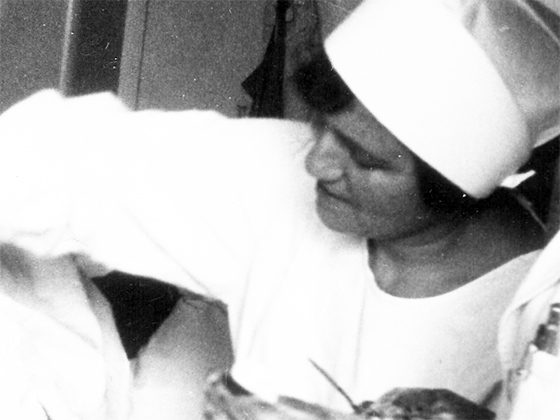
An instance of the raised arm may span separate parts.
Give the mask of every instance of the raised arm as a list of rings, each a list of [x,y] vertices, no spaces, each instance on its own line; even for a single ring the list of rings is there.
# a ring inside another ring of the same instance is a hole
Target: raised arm
[[[231,120],[213,112],[191,111],[175,112],[153,111],[130,112],[111,94],[101,94],[67,100],[52,90],[34,95],[0,116],[0,194],[4,202],[0,208],[0,239],[44,256],[75,254],[86,269],[91,259],[108,268],[156,278],[205,294],[221,294],[226,274],[229,285],[243,280],[261,227],[269,223],[266,210],[289,195],[285,187],[295,172],[304,170],[298,157],[309,133],[304,125],[273,120]]]

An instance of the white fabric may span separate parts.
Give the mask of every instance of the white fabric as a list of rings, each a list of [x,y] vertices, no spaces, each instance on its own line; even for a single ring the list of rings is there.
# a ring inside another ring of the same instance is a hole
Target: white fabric
[[[406,299],[390,296],[379,289],[366,268],[363,274],[364,282],[370,283],[364,289],[365,295],[360,304],[361,316],[353,337],[346,331],[343,338],[354,345],[345,344],[345,359],[353,361],[349,364],[343,363],[335,377],[357,402],[374,399],[389,389],[403,385],[450,388],[481,402],[501,376],[501,364],[496,351],[499,319],[522,278],[537,256],[536,252],[518,258],[460,289],[437,297],[422,299]],[[202,418],[199,406],[200,391],[192,388],[192,381],[185,381],[185,377],[195,375],[200,378],[190,357],[185,357],[185,349],[192,348],[192,328],[184,324],[188,316],[177,313],[162,325],[163,334],[158,332],[154,341],[146,351],[150,360],[145,361],[144,389],[136,391],[138,396],[135,405],[138,414],[134,419],[148,419],[156,412],[165,412],[168,420],[181,420],[188,409],[191,419]],[[245,386],[272,401],[281,392],[275,382],[270,380],[270,368],[245,359],[234,367],[234,376]],[[356,322],[345,315],[350,311],[340,309],[335,323],[328,328],[336,328],[339,323],[349,325]],[[325,328],[320,321],[315,321],[317,331]],[[325,359],[320,365],[332,369]],[[193,311],[183,306],[180,312]],[[294,369],[289,369],[289,375],[295,375]],[[337,339],[328,336],[323,341]],[[307,318],[305,309],[300,315]],[[331,342],[325,346],[336,345]]]
[[[499,357],[496,351],[499,320],[523,277],[536,258],[538,251],[518,258],[470,283],[444,295],[421,299],[402,299],[385,294],[373,284],[371,300],[364,305],[365,315],[362,330],[362,347],[357,350],[365,357],[373,375],[388,379],[379,384],[368,385],[361,391],[378,396],[389,388],[398,387],[403,385],[455,389],[460,395],[470,395],[474,401],[482,401],[501,376]],[[426,383],[425,374],[431,371],[433,383]],[[387,337],[382,346],[376,337]],[[462,382],[460,378],[470,378]]]
[[[72,251],[84,254],[77,260],[86,272],[94,260],[112,268],[157,278],[221,299],[228,304],[232,337],[236,359],[264,365],[277,392],[347,410],[347,404],[312,366],[310,359],[325,369],[356,399],[369,399],[393,386],[445,386],[476,402],[498,376],[494,347],[463,339],[455,354],[429,358],[420,365],[404,366],[402,358],[430,355],[429,349],[413,348],[402,332],[411,329],[419,315],[441,323],[448,316],[447,332],[459,327],[488,303],[483,293],[471,292],[488,281],[484,279],[432,301],[442,301],[427,310],[421,300],[399,303],[412,316],[388,314],[393,332],[376,323],[377,313],[371,312],[375,293],[364,240],[331,232],[316,218],[313,181],[304,171],[303,159],[311,131],[302,124],[270,120],[232,121],[211,112],[124,112],[108,94],[64,101],[49,91],[30,98],[0,117],[0,194],[7,203],[0,207],[0,241],[17,244],[43,256],[55,257]],[[508,282],[493,283],[496,309],[486,308],[488,319],[477,324],[476,334],[488,337],[494,334],[497,312],[510,295],[531,258],[514,261],[515,269],[503,268]],[[479,376],[464,373],[471,360],[488,361],[490,371],[481,385]],[[437,347],[443,333],[425,325],[424,332],[431,337],[421,344]],[[414,369],[416,374],[400,374],[400,382],[378,374],[380,358],[386,373]],[[461,295],[470,295],[462,307],[452,308]],[[91,124],[92,115],[104,124]],[[57,136],[43,143],[42,136]],[[397,299],[382,296],[378,301]],[[80,126],[82,135],[74,136]]]
[[[531,8],[526,0],[365,0],[326,40],[325,47],[333,66],[356,96],[380,122],[411,150],[470,195],[481,198],[488,195],[527,160],[534,146],[546,142],[560,133],[560,38]]]
[[[149,343],[141,352],[135,362],[135,368],[132,410],[130,420],[203,420],[204,392],[209,374],[217,370],[224,371],[232,365],[232,358],[227,319],[223,315],[224,308],[215,303],[201,300],[193,300],[183,297],[175,306],[173,311],[151,338]]]
[[[560,232],[552,240],[543,251],[519,289],[502,319],[499,341],[506,381],[499,412],[499,420],[548,420],[560,417],[560,362],[558,356],[540,352],[533,354],[528,353],[529,344],[535,337],[538,325],[547,319],[549,308],[552,303],[560,301]]]
[[[51,420],[118,420],[127,418],[130,408],[131,386],[131,375],[128,362],[113,322],[110,307],[92,283],[82,281],[71,258],[61,258],[47,261],[35,258],[12,246],[0,245],[0,333],[2,337],[0,348],[0,417],[7,419],[46,420],[48,415]]]

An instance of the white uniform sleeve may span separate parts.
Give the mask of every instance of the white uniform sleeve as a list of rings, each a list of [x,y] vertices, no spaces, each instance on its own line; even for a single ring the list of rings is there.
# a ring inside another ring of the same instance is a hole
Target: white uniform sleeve
[[[195,111],[168,112],[162,111],[129,112],[112,94],[99,94],[66,100],[53,90],[36,94],[0,116],[0,193],[3,203],[0,207],[0,241],[12,243],[40,256],[76,255],[88,267],[91,260],[105,267],[159,279],[222,299],[241,285],[250,269],[251,258],[264,226],[270,223],[270,211],[291,195],[291,189],[303,172],[301,157],[310,132],[306,125],[277,120],[232,120],[213,112]]]

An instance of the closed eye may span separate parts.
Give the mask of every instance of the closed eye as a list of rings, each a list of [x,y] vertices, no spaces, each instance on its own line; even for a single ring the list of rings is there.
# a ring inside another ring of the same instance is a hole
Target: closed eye
[[[351,155],[352,159],[356,164],[360,168],[366,170],[371,170],[369,171],[384,169],[384,165],[381,160],[373,156],[368,152],[362,149],[356,149],[351,151]]]
[[[370,171],[388,169],[390,164],[385,160],[375,156],[366,150],[360,145],[355,142],[354,140],[337,130],[334,130],[335,135],[339,141],[348,151],[353,162],[361,169]]]
[[[338,141],[349,153],[352,160],[359,169],[370,171],[388,169],[390,168],[390,164],[385,160],[375,156],[366,150],[353,139],[334,127],[330,127],[327,121],[319,113],[312,118],[312,125],[316,138],[321,137],[329,129],[335,136]]]

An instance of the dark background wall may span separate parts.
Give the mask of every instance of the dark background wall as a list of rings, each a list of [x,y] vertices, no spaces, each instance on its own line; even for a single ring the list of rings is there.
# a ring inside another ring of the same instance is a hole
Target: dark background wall
[[[127,7],[133,11],[139,9],[141,14],[126,22],[129,27],[135,27],[129,40],[124,40],[124,53],[130,65],[126,66],[120,80],[121,85],[134,85],[136,108],[188,109],[193,107],[219,110],[228,115],[237,116],[238,108],[249,105],[251,101],[239,85],[259,63],[267,46],[270,27],[270,6],[274,0],[129,0]],[[70,0],[0,0],[0,112],[21,99],[40,89],[61,86],[61,78],[75,76],[72,83],[80,83],[84,91],[88,89],[72,64],[62,70],[65,53],[77,53],[71,48],[81,48],[80,53],[98,55],[105,46],[103,42],[106,36],[119,37],[118,31],[109,35],[105,29],[122,25],[121,16],[116,16],[111,23],[111,18],[104,16],[101,28],[102,38],[84,36],[80,38],[85,45],[65,44],[65,28]],[[323,31],[327,35],[361,0],[318,0]],[[85,3],[114,3],[117,11],[127,2],[123,0],[85,0]],[[111,53],[102,59],[106,69],[111,69]],[[81,67],[83,77],[99,77],[99,72],[83,75],[89,68]],[[95,30],[100,22],[90,21],[89,25]]]
[[[138,91],[138,108],[186,109],[190,108],[215,109],[232,116],[237,115],[237,105],[246,104],[248,100],[241,88],[241,82],[259,62],[265,46],[261,39],[263,9],[266,2],[262,0],[212,1],[191,0],[187,1],[165,0],[150,1],[148,7],[144,38],[144,46]]]
[[[63,0],[0,0],[0,112],[24,97],[42,88],[58,87],[62,57],[65,18],[67,2]]]

